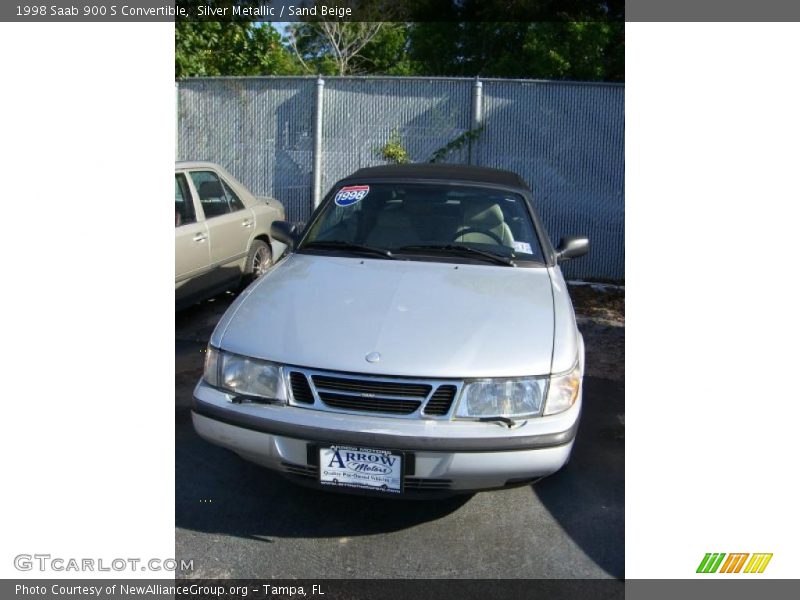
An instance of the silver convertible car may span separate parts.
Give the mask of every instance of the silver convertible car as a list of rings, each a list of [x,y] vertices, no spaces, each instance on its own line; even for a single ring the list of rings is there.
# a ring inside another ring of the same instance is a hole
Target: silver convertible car
[[[588,252],[587,238],[566,238],[554,250],[534,209],[531,189],[516,175],[506,171],[454,165],[400,165],[361,169],[332,187],[301,234],[285,221],[272,224],[272,237],[288,245],[289,253],[240,295],[223,316],[211,338],[203,377],[194,390],[192,422],[200,436],[295,480],[332,490],[388,496],[446,494],[527,484],[560,469],[569,459],[581,412],[584,347],[559,263]]]

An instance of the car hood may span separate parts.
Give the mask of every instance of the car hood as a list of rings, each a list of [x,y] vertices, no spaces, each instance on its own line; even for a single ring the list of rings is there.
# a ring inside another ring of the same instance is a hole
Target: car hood
[[[550,373],[553,345],[554,314],[551,282],[546,268],[512,268],[501,266],[294,254],[280,263],[245,292],[245,296],[230,308],[212,337],[212,343],[228,351],[297,366],[339,371],[404,376],[450,378],[534,375]],[[365,356],[375,351],[381,355],[379,362],[367,362]]]

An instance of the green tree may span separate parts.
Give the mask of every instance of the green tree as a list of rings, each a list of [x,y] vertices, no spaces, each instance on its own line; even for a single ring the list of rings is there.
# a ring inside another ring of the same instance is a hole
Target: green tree
[[[177,21],[175,27],[175,78],[198,76],[227,76],[290,75],[302,73],[301,67],[291,52],[282,42],[279,32],[271,25],[244,20],[225,22],[209,20]],[[229,1],[207,4],[230,5]]]
[[[522,22],[504,23],[482,22],[435,22],[414,24],[410,30],[408,60],[427,75],[444,76],[474,76],[613,81],[624,81],[624,23],[596,20],[584,22]]]
[[[409,54],[410,44],[410,25],[406,23],[385,23],[373,42],[366,46],[356,61],[356,69],[364,73],[403,76],[421,74],[421,65],[414,62]]]
[[[292,27],[293,46],[307,73],[327,75],[360,74],[530,78],[603,81],[624,81],[624,22],[595,20],[582,22],[451,22],[383,23],[371,39],[343,62],[337,55],[331,42],[319,23],[298,23]],[[355,32],[356,23],[342,23],[340,28]]]
[[[283,75],[304,74],[341,75],[364,74],[378,75],[473,76],[608,81],[624,81],[624,26],[621,0],[603,0],[593,3],[582,0],[411,0],[401,6],[427,19],[420,22],[379,22],[379,18],[391,18],[401,5],[387,0],[365,0],[366,19],[362,22],[324,21],[299,22],[291,25],[286,40],[269,24],[258,24],[243,20],[229,22],[195,21],[176,23],[176,76],[217,75]],[[485,19],[521,12],[529,15],[530,21],[490,22]],[[256,3],[260,0],[206,0],[213,6]],[[557,10],[564,20],[551,21]],[[546,15],[550,20],[535,20],[536,15]],[[429,20],[436,17],[450,20],[439,22]]]
[[[307,73],[329,75],[373,74],[408,75],[415,73],[415,67],[408,58],[408,24],[385,22],[369,23],[347,22],[304,22],[293,25],[290,29],[288,42]]]

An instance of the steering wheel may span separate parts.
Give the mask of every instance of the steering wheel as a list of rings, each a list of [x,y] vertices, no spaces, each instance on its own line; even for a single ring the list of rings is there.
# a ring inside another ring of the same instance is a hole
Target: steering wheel
[[[490,238],[496,242],[500,246],[504,246],[503,242],[499,236],[491,231],[474,227],[470,227],[460,231],[456,233],[451,241],[455,241],[459,238],[465,235],[472,233],[476,233],[484,235]]]

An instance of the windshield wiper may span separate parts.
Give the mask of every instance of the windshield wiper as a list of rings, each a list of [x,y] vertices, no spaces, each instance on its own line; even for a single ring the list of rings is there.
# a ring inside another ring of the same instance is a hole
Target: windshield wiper
[[[506,426],[510,429],[515,425],[516,425],[516,421],[506,417],[500,416],[491,416],[489,417],[481,417],[477,420],[480,422],[495,422],[500,423]]]
[[[394,252],[419,251],[428,251],[432,250],[443,251],[459,255],[471,255],[478,256],[496,263],[503,264],[509,266],[515,267],[516,263],[509,257],[486,251],[481,250],[462,244],[447,244],[437,245],[411,245],[394,248]]]
[[[318,248],[325,249],[348,250],[379,255],[386,258],[393,259],[398,259],[389,250],[381,248],[357,244],[339,240],[319,240],[306,243],[299,249],[311,249]]]

